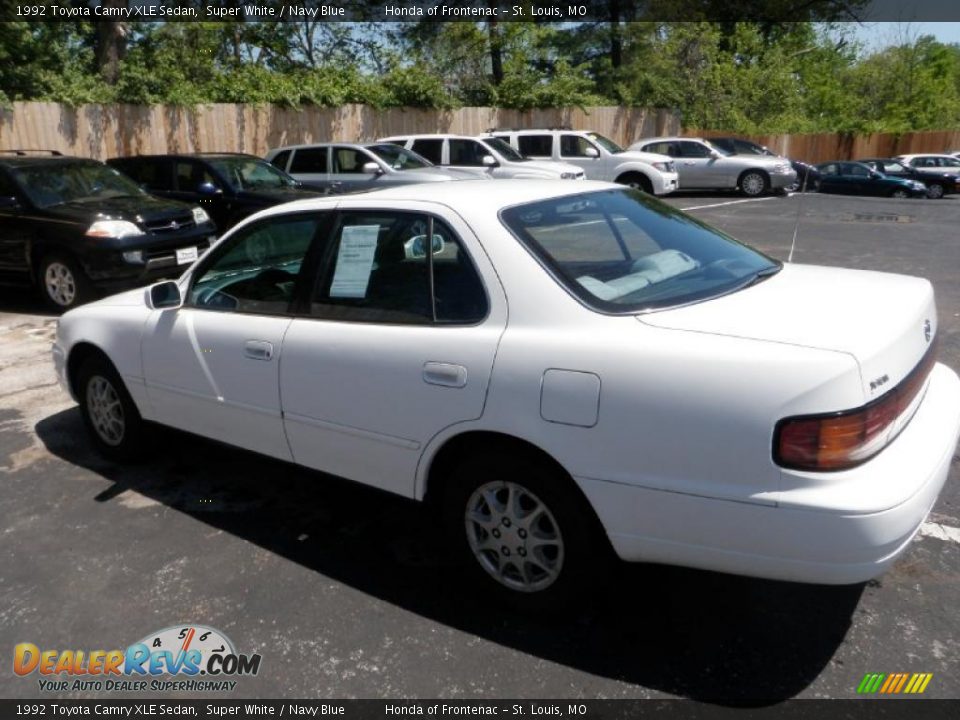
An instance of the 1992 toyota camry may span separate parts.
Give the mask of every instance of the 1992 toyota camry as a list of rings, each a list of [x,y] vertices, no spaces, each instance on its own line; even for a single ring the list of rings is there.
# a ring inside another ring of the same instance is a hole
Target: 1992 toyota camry
[[[782,264],[639,192],[604,183],[464,182],[292,203],[262,212],[233,229],[178,280],[120,294],[69,312],[61,318],[53,354],[60,377],[79,404],[94,443],[106,456],[135,457],[153,421],[435,504],[454,542],[477,577],[494,591],[542,601],[583,586],[610,548],[624,560],[669,563],[761,577],[820,583],[855,583],[882,574],[906,548],[944,485],[960,428],[960,379],[936,359],[937,318],[932,287],[926,280],[882,273]]]

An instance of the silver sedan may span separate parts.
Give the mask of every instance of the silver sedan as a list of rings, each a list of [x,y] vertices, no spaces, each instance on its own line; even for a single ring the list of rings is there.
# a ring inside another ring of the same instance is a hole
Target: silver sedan
[[[739,190],[745,195],[752,197],[759,196],[771,190],[783,190],[795,182],[796,174],[787,159],[757,155],[734,155],[721,150],[704,139],[675,137],[645,138],[632,145],[629,149],[667,155],[675,159],[681,190],[696,189],[712,189]]]

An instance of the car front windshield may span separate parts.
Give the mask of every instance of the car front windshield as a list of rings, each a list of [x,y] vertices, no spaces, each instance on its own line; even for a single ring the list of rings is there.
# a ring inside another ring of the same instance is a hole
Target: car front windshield
[[[16,180],[30,200],[37,207],[45,208],[68,203],[87,202],[120,197],[141,197],[146,194],[132,181],[114,169],[96,162],[68,162],[64,163],[46,163],[21,167],[12,170]]]
[[[560,283],[591,307],[602,312],[637,313],[701,301],[741,289],[779,271],[781,264],[747,247],[707,225],[641,192],[626,189],[601,191],[550,199],[502,210],[500,217],[510,231],[534,254]]]
[[[496,151],[506,159],[512,162],[521,162],[531,160],[525,157],[515,150],[511,145],[499,138],[489,137],[483,140],[488,146]]]
[[[421,156],[411,151],[397,145],[388,143],[367,146],[365,147],[395,170],[419,169],[433,167],[433,164]]]
[[[235,191],[249,190],[272,189],[291,187],[297,184],[295,180],[272,165],[257,158],[239,157],[210,158],[210,163],[216,170],[229,184]]]
[[[623,148],[613,141],[597,133],[592,133],[592,132],[585,135],[591,140],[602,147],[611,154],[616,154],[624,152]]]

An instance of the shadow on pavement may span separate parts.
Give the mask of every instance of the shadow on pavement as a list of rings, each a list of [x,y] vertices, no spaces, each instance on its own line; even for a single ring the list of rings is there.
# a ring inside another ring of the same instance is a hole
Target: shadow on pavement
[[[563,618],[520,615],[470,590],[438,544],[437,523],[419,503],[167,429],[157,428],[164,454],[136,467],[120,467],[98,458],[88,443],[77,407],[42,419],[34,428],[50,452],[68,462],[95,471],[115,484],[90,500],[108,502],[129,488],[215,528],[224,530],[323,575],[409,611],[525,653],[589,673],[683,697],[727,705],[768,704],[795,696],[818,676],[845,637],[864,586],[827,587],[754,580],[706,572],[657,566],[618,565],[608,587],[597,589],[594,607],[565,611]]]

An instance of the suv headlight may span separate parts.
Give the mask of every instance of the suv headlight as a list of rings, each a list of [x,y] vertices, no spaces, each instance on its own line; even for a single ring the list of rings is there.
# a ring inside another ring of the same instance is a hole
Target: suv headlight
[[[651,164],[654,168],[662,172],[673,172],[673,162],[655,162]]]
[[[120,238],[145,234],[134,223],[123,220],[104,220],[94,222],[84,234],[89,237],[112,238]]]
[[[198,225],[206,223],[210,221],[209,215],[205,211],[205,210],[199,207],[192,208],[193,218],[196,224]]]

